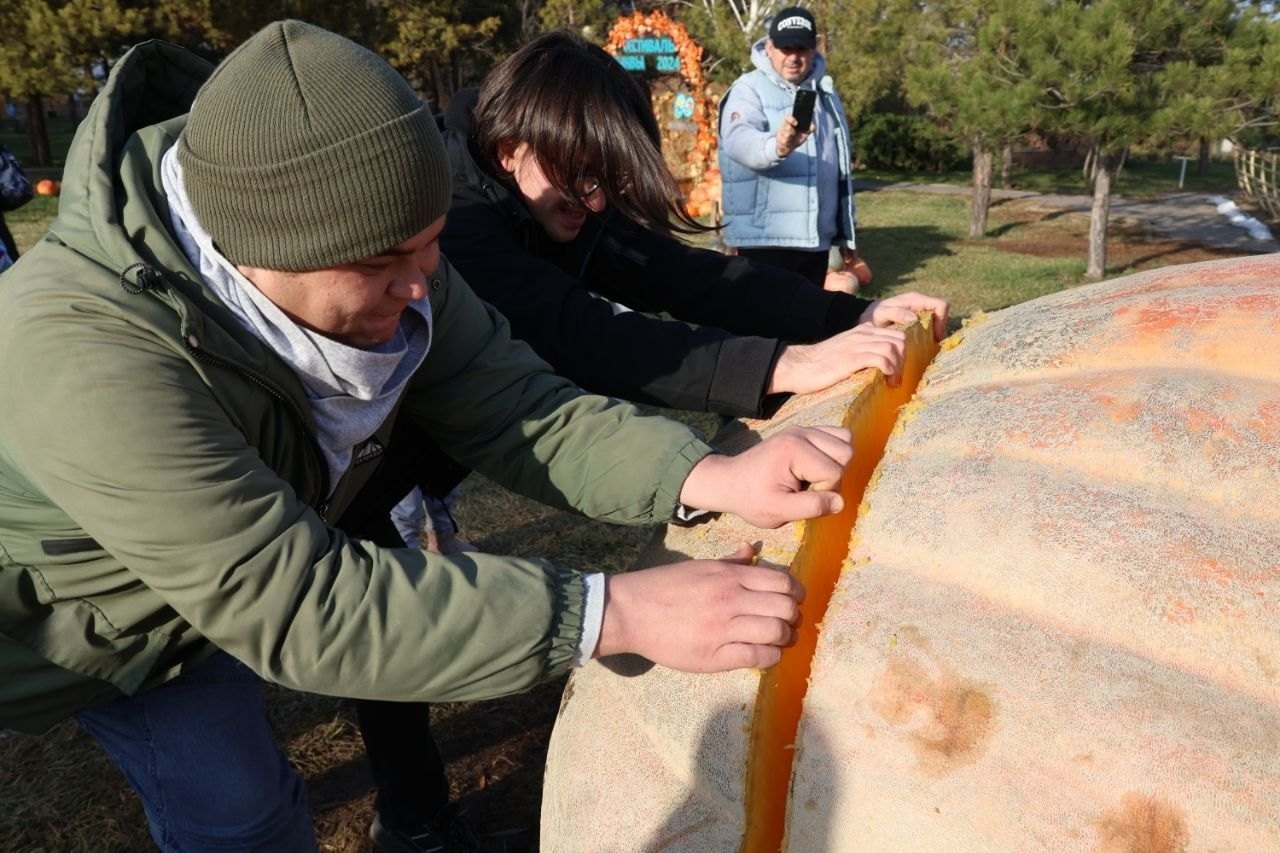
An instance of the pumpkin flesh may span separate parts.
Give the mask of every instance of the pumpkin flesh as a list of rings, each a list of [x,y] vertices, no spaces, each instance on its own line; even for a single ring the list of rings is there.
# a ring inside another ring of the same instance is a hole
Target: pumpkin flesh
[[[794,756],[795,738],[821,623],[845,562],[855,518],[901,407],[910,399],[938,348],[931,335],[931,315],[926,315],[906,329],[908,338],[902,376],[898,387],[890,387],[879,374],[865,382],[852,401],[841,423],[855,436],[855,453],[840,483],[845,510],[800,526],[802,542],[789,569],[807,591],[793,645],[784,650],[780,663],[762,673],[751,731],[746,798],[747,829],[742,849],[746,853],[775,853],[783,842],[788,785]]]

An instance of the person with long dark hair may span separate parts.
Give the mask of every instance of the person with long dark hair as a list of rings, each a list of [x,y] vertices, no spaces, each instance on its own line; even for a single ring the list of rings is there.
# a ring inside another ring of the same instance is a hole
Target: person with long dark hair
[[[454,183],[453,202],[441,244],[480,295],[508,316],[515,335],[529,342],[559,373],[592,390],[654,405],[740,416],[768,416],[785,394],[818,391],[865,367],[876,367],[893,380],[901,366],[903,334],[887,326],[913,319],[916,309],[934,310],[936,336],[944,334],[948,311],[946,301],[911,292],[875,302],[815,288],[800,275],[682,243],[672,235],[708,230],[685,212],[682,195],[661,153],[660,133],[645,90],[607,53],[571,32],[551,32],[527,44],[488,74],[480,89],[455,95],[443,120]]]

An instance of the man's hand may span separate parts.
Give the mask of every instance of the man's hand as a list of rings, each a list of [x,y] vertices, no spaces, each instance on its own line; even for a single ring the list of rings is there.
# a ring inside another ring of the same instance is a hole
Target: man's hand
[[[835,513],[843,509],[843,500],[836,490],[845,467],[853,455],[850,431],[837,427],[787,427],[753,447],[735,456],[713,454],[704,458],[692,468],[680,492],[680,502],[695,509],[734,513],[752,526],[773,528],[792,521]]]
[[[860,256],[856,249],[845,248],[841,250],[843,262],[842,272],[846,272],[854,276],[860,286],[869,285],[873,279],[873,274],[868,264]]]
[[[479,548],[462,538],[452,531],[437,531],[433,529],[427,529],[425,537],[425,543],[422,549],[442,555],[450,555],[468,552],[479,552]]]
[[[790,643],[804,589],[786,572],[750,565],[755,551],[744,543],[732,557],[722,560],[689,561],[606,577],[606,602],[599,640],[595,652],[596,657],[625,652],[637,653],[661,665],[688,672],[713,672],[745,667],[768,667],[779,661],[782,646]]]
[[[860,286],[858,278],[851,272],[843,270],[829,270],[824,279],[823,290],[844,293],[855,296]]]
[[[915,320],[917,311],[928,310],[933,312],[933,333],[936,341],[941,341],[946,335],[946,329],[949,312],[949,303],[945,300],[913,292],[909,292],[873,302],[864,311],[860,318],[860,323],[871,323],[877,326],[889,326],[900,323],[909,324]]]
[[[816,127],[813,123],[807,129],[801,130],[798,125],[794,116],[788,115],[783,118],[782,124],[775,138],[777,155],[780,159],[784,159],[803,144]]]
[[[821,342],[810,345],[785,345],[776,363],[767,388],[767,393],[810,393],[827,388],[863,368],[872,367],[879,369],[892,387],[898,385],[905,354],[905,333],[899,329],[884,328],[864,323]]]

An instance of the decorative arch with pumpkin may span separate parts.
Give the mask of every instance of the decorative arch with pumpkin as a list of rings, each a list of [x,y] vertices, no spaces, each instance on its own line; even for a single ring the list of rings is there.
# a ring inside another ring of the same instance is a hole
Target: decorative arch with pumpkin
[[[676,98],[688,98],[691,104],[689,120],[694,126],[691,136],[688,131],[667,131],[664,135],[664,148],[673,172],[682,185],[690,187],[686,200],[686,210],[694,217],[711,217],[717,214],[721,191],[720,174],[715,164],[716,134],[715,129],[716,105],[709,96],[707,83],[701,66],[702,48],[692,38],[684,26],[659,10],[621,16],[611,29],[604,50],[616,56],[621,54],[629,41],[644,38],[668,38],[674,44],[679,62],[679,87],[659,87],[653,94],[655,115],[668,113]]]

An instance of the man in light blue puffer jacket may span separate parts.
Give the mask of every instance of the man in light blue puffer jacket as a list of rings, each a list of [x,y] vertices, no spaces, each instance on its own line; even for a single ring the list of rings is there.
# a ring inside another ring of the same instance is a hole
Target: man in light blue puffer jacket
[[[851,290],[870,280],[870,272],[856,253],[850,135],[843,107],[817,47],[815,19],[807,9],[792,7],[781,10],[771,21],[769,35],[752,46],[752,60],[756,68],[735,81],[720,105],[719,160],[723,183],[724,240],[742,255],[801,273],[822,287],[828,275],[828,255],[837,248],[841,259],[833,266],[846,274],[840,281]],[[801,128],[791,112],[799,89],[817,91],[812,123]]]

